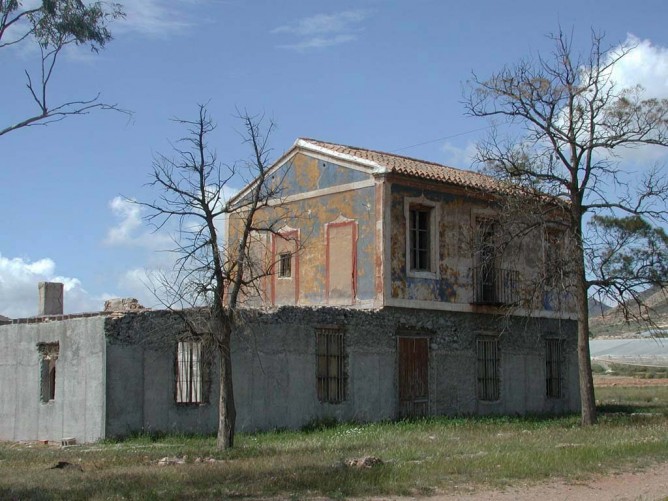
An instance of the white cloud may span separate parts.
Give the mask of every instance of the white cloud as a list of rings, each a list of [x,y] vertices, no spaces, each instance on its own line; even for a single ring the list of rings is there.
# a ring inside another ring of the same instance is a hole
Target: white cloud
[[[649,98],[668,99],[668,48],[655,45],[649,40],[642,40],[629,33],[626,41],[616,49],[633,47],[626,55],[614,65],[610,75],[611,82],[619,89],[628,88],[640,85],[644,90],[643,98]],[[639,165],[654,165],[668,160],[668,149],[660,146],[647,145],[642,147],[618,149],[616,153],[622,161],[629,162]],[[613,55],[618,51],[612,51]]]
[[[100,311],[103,306],[103,298],[92,297],[83,287],[79,279],[71,277],[60,276],[55,273],[56,266],[53,260],[49,258],[43,258],[32,262],[22,258],[10,258],[0,255],[0,314],[13,318],[33,316],[37,314],[38,302],[38,282],[43,281],[60,282],[64,284],[64,308],[66,313],[89,311]]]
[[[668,48],[653,45],[650,40],[642,40],[630,34],[622,47],[634,47],[621,60],[614,65],[611,75],[612,81],[621,88],[631,87],[639,84],[644,88],[647,97],[668,98]]]
[[[118,221],[116,225],[110,228],[104,241],[105,244],[113,246],[121,246],[142,247],[157,250],[163,250],[170,247],[171,241],[168,235],[158,232],[153,232],[143,228],[142,207],[136,203],[123,197],[117,196],[109,202],[109,206],[112,212]]]
[[[298,42],[280,45],[278,47],[296,50],[318,49],[350,42],[358,39],[355,33],[361,30],[360,25],[368,16],[368,12],[361,10],[351,10],[333,14],[320,14],[300,19],[290,24],[280,26],[272,30],[271,34],[287,34],[298,38]]]
[[[468,142],[463,148],[455,145],[447,140],[446,142],[442,144],[441,149],[445,155],[443,163],[456,168],[467,169],[474,163],[476,152],[476,144],[472,142]]]
[[[180,10],[178,5],[186,2],[177,2],[166,0],[120,0],[126,15],[124,19],[118,21],[118,31],[135,32],[148,36],[165,37],[171,37],[176,32],[190,27],[194,24],[187,20],[186,9]]]

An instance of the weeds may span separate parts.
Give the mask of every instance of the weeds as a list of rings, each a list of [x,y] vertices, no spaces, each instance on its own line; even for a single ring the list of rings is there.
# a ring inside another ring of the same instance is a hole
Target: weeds
[[[578,416],[546,417],[429,418],[421,420],[369,424],[314,422],[302,432],[286,431],[237,435],[237,448],[223,453],[215,449],[215,437],[142,434],[124,439],[62,449],[42,445],[0,443],[0,499],[109,499],[147,499],[256,497],[304,498],[318,496],[328,497],[422,495],[468,490],[471,486],[498,487],[521,481],[527,482],[556,477],[576,479],[587,475],[650,462],[668,460],[668,387],[653,387],[648,393],[636,388],[598,388],[601,416],[600,424],[586,429],[578,426]],[[384,463],[368,468],[350,468],[345,460],[369,455],[381,458]],[[184,464],[159,467],[158,461],[165,456],[183,459]],[[84,472],[75,469],[50,469],[60,461],[79,465]]]

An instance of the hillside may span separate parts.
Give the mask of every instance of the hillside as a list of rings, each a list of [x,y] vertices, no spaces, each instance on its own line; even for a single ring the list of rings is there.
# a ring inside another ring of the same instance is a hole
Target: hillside
[[[590,302],[590,332],[592,337],[639,337],[650,328],[647,324],[640,324],[636,322],[626,323],[622,313],[619,307],[613,308],[606,307],[602,310],[599,302]],[[644,293],[646,303],[651,309],[651,316],[656,325],[664,329],[668,329],[668,293],[657,288],[652,288]]]

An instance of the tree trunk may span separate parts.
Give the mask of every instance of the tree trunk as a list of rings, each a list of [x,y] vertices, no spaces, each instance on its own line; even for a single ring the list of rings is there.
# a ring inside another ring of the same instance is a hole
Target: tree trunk
[[[234,399],[232,379],[231,352],[231,327],[227,321],[222,327],[222,335],[217,344],[218,348],[220,364],[220,377],[219,384],[220,388],[219,405],[219,418],[217,440],[217,448],[222,450],[232,448],[234,441],[236,414]]]
[[[578,326],[578,356],[581,406],[581,425],[591,425],[596,423],[597,419],[596,412],[595,397],[591,364],[589,341],[588,316],[588,304],[586,290],[584,290],[583,298],[577,296]]]
[[[574,274],[575,280],[574,287],[578,325],[578,356],[579,378],[581,409],[581,424],[585,426],[595,424],[597,420],[594,389],[590,355],[589,334],[588,291],[585,267],[583,244],[581,228],[581,218],[575,218]]]

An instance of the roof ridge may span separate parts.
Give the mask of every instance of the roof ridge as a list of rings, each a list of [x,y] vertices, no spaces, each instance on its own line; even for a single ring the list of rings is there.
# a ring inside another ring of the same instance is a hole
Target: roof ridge
[[[491,176],[472,170],[455,167],[428,160],[420,159],[404,155],[372,149],[324,141],[313,138],[300,137],[301,140],[315,142],[325,144],[356,150],[365,151],[382,155],[387,155],[398,158],[435,166],[462,172],[478,175],[486,178],[493,179]]]

